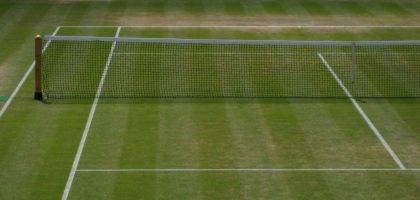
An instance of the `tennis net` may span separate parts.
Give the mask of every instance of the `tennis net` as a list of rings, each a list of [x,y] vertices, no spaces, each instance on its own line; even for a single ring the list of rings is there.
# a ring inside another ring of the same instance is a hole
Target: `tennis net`
[[[179,97],[192,98],[199,97],[206,98],[221,97],[225,98],[284,97],[348,97],[320,58],[322,56],[353,97],[420,97],[420,41],[293,41],[271,40],[229,40],[207,39],[134,38],[91,37],[83,36],[46,36],[42,38],[42,45],[49,41],[49,46],[40,56],[38,79],[39,84],[38,99],[41,93],[43,99],[53,100],[66,99],[113,98],[175,98]],[[98,97],[97,94],[99,86],[101,89]]]

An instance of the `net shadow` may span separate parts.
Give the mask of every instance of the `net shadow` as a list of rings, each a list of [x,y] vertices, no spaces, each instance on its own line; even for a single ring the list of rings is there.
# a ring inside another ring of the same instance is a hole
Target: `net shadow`
[[[280,104],[295,103],[304,103],[302,104],[311,103],[350,103],[350,100],[347,98],[336,98],[338,97],[330,98],[323,97],[321,98],[304,98],[300,97],[294,98],[286,97],[288,98],[279,98],[274,98],[100,98],[97,104],[163,104],[167,103],[174,104],[174,103],[181,104],[197,104],[204,103],[202,104],[216,103],[214,104],[222,103],[241,104],[264,103],[276,103]],[[58,104],[92,104],[94,99],[54,99],[53,101],[45,100],[44,103],[51,104],[49,103]]]

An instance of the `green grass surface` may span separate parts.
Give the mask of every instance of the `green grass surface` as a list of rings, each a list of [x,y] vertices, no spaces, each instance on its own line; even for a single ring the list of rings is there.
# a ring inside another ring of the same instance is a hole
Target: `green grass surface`
[[[78,169],[163,168],[309,168],[394,168],[398,167],[348,100],[285,99],[276,101],[252,100],[233,101],[226,99],[217,101],[186,101],[156,100],[134,104],[99,104],[97,108],[80,164]],[[0,6],[0,41],[3,47],[0,53],[0,96],[9,96],[33,60],[33,37],[37,34],[51,34],[58,25],[100,25],[179,24],[205,24],[298,24],[306,22],[342,25],[352,20],[352,24],[413,24],[419,20],[420,1],[328,1],[321,3],[309,0],[292,2],[267,0],[261,1],[201,1],[202,6],[191,0],[185,1],[154,3],[150,1],[89,2],[37,1],[1,1]],[[419,195],[420,172],[415,171],[279,172],[79,172],[75,176],[69,199],[256,199],[416,199]],[[33,100],[33,73],[31,75],[0,120],[0,199],[60,199],[89,113],[92,104],[44,104]],[[121,36],[152,37],[273,39],[287,39],[352,40],[367,39],[378,40],[419,39],[419,29],[286,29],[278,30],[256,29],[239,30],[233,29],[145,29],[123,28]],[[359,103],[407,168],[419,168],[420,136],[420,102],[416,99],[368,99]],[[114,36],[116,28],[61,28],[59,35],[81,35]],[[238,10],[225,5],[240,5]],[[281,4],[277,8],[269,4]]]

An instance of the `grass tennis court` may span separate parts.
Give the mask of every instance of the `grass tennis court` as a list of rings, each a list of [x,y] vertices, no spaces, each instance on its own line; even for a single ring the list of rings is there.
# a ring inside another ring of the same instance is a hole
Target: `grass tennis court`
[[[341,98],[153,98],[131,101],[102,99],[78,101],[44,103],[34,100],[34,75],[33,70],[0,118],[0,199],[322,199],[416,199],[420,194],[420,98],[358,98],[356,102],[348,98],[340,85],[329,70],[328,66],[341,78],[343,73],[338,66],[351,66],[351,58],[346,56],[350,48],[339,54],[310,50],[310,60],[305,62],[296,57],[274,60],[283,66],[309,64],[323,74],[324,81],[313,87],[322,91],[325,83],[341,94]],[[415,12],[420,4],[416,1],[332,1],[328,4],[311,1],[300,1],[285,3],[281,1],[258,1],[259,3],[231,1],[216,1],[212,3],[204,1],[145,1],[141,3],[118,1],[104,4],[98,2],[56,3],[0,3],[0,40],[10,48],[0,52],[0,104],[3,108],[33,60],[33,37],[37,35],[116,37],[120,37],[261,40],[329,40],[348,41],[371,40],[419,40],[420,28],[412,27],[328,27],[245,27],[247,16],[250,24],[274,18],[289,20],[315,17],[314,22],[346,22],[347,17],[370,19],[370,25],[404,24],[411,25],[419,15]],[[141,66],[144,58],[136,54],[134,58],[126,53],[139,53],[139,47],[127,48],[117,42],[111,54],[112,42],[92,47],[72,57],[80,60],[65,61],[66,67],[50,73],[58,73],[55,85],[78,83],[91,97],[97,93],[101,75],[109,58],[109,70],[101,94],[113,94],[121,85],[124,92],[138,92],[137,88],[126,88],[134,83],[121,80],[116,67]],[[401,55],[392,53],[382,59],[361,53],[359,66],[379,61],[378,66],[389,66],[396,63],[404,63],[412,77],[419,77],[420,60],[413,52]],[[389,86],[364,84],[361,88],[370,92],[373,87],[378,91],[419,92],[418,79],[411,79],[409,89],[388,80]],[[187,25],[207,25],[221,19],[242,25],[238,27],[166,27],[176,15]],[[86,59],[87,71],[81,74],[88,76],[85,80],[64,79],[82,65],[83,55],[94,57],[97,62],[92,64]],[[64,48],[53,41],[44,51],[75,51],[80,45]],[[149,65],[166,69],[162,63],[169,62],[161,55],[155,55],[160,62],[149,61]],[[295,79],[289,87],[281,86],[284,91],[300,89],[300,79]],[[204,66],[211,66],[212,58],[204,58],[198,55],[196,59]],[[359,78],[368,73],[374,78],[380,69],[360,72]],[[261,63],[238,56],[249,67]],[[293,72],[304,72],[303,76],[317,78],[311,69],[307,73],[304,69]],[[135,19],[142,19],[135,12],[140,12],[149,21],[138,24]],[[32,15],[45,15],[41,22],[32,19]],[[163,25],[160,27],[132,27],[128,25]],[[181,62],[175,56],[174,63],[181,67]],[[268,61],[272,56],[256,57]],[[356,104],[369,119],[364,118]],[[399,80],[386,74],[389,80]],[[95,74],[95,80],[89,77],[90,73]],[[376,134],[371,125],[375,127],[380,135]],[[213,12],[216,18],[208,18]],[[188,79],[193,82],[204,79]],[[248,80],[236,80],[243,84]],[[62,69],[69,69],[64,75]],[[343,80],[346,87],[349,81]]]

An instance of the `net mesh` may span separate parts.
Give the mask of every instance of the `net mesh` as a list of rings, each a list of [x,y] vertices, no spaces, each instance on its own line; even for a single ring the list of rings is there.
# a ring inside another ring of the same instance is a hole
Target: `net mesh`
[[[75,37],[55,36],[43,38],[45,44],[47,40],[52,41],[42,56],[42,92],[45,99],[90,99],[95,97],[98,87],[102,88],[99,98],[169,98],[184,97],[188,98],[239,97],[347,97],[318,55],[322,55],[349,91],[355,97],[420,97],[420,41],[382,42],[335,42],[297,41],[211,40],[158,39],[87,37]],[[107,61],[110,60],[108,71],[104,73]],[[104,83],[100,86],[100,80],[104,74]],[[111,53],[111,47],[115,41],[115,48]]]

